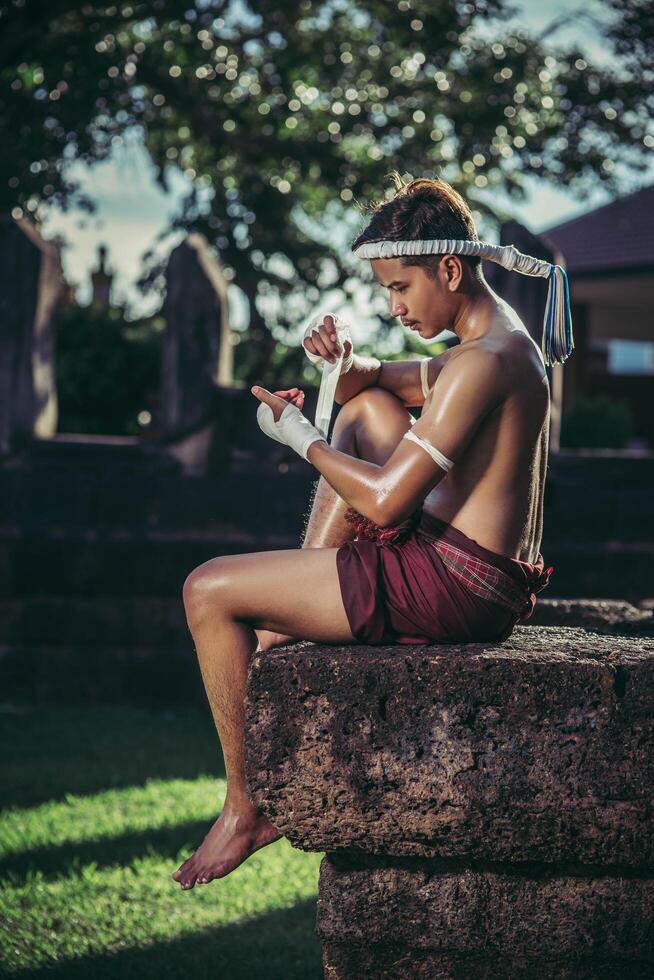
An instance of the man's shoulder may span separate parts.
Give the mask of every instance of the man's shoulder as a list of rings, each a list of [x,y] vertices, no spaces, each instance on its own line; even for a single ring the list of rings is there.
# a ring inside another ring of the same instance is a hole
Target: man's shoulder
[[[486,378],[490,378],[501,375],[504,358],[501,351],[494,346],[476,341],[471,341],[460,344],[449,352],[451,356],[444,363],[439,377],[445,384],[457,377],[474,375]]]
[[[502,369],[502,360],[497,351],[469,342],[452,349],[457,351],[456,356],[450,357],[438,375],[434,388],[434,397],[428,402],[425,417],[436,417],[449,408],[459,411],[461,407],[466,406],[465,411],[472,415],[476,410],[485,411],[496,407],[504,401],[508,393],[505,375]]]
[[[496,375],[501,378],[508,392],[547,377],[542,353],[526,329],[510,331],[499,338],[482,337],[477,340],[463,343],[452,349],[451,353],[457,352],[457,356],[452,358],[448,362],[451,378],[455,373],[468,374],[472,373],[482,376]]]

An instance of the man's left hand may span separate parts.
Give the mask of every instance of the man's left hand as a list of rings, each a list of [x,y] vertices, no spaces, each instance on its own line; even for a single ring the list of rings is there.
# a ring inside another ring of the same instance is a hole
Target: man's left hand
[[[303,405],[304,397],[303,393],[296,389],[291,389],[286,392],[274,394],[260,387],[254,387],[250,390],[260,401],[270,406],[272,410],[275,422],[278,422],[281,415],[287,404],[291,403],[301,410]]]
[[[267,436],[287,445],[308,461],[307,454],[309,447],[316,441],[328,442],[323,435],[306,418],[292,400],[272,394],[265,389],[254,387],[250,390],[260,402],[257,417],[258,425]]]

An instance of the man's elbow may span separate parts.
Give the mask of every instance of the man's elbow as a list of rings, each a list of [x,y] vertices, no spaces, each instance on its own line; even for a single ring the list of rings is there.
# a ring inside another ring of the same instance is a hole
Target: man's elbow
[[[377,515],[375,521],[379,526],[384,528],[397,526],[410,516],[413,511],[407,509],[406,505],[399,510],[397,505],[390,502],[379,502],[376,509]]]

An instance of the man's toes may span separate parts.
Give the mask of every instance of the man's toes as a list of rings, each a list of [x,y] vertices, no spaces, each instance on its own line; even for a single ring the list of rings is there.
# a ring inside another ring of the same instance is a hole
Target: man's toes
[[[198,883],[206,884],[220,877],[224,877],[227,872],[227,864],[221,864],[214,868],[203,871],[197,876],[196,881]]]
[[[199,873],[196,879],[197,883],[207,884],[213,880],[217,877],[216,869],[206,869]]]
[[[174,872],[172,876],[174,880],[178,881],[182,881],[187,875],[191,868],[191,858],[185,862]]]
[[[184,887],[192,887],[197,877],[197,872],[194,866],[193,858],[191,858],[185,862],[174,872],[172,877]]]

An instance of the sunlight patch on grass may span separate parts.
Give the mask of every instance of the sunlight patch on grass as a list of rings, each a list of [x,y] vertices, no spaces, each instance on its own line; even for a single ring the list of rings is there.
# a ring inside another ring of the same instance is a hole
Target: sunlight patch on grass
[[[143,852],[122,865],[111,862],[111,841],[125,834],[206,821],[207,828],[221,810],[226,782],[207,777],[194,780],[149,781],[144,787],[104,791],[88,797],[69,795],[65,801],[5,812],[0,822],[0,840],[5,856],[68,844],[97,841],[98,859],[80,866],[73,860],[68,871],[51,878],[29,867],[19,877],[10,871],[0,895],[0,973],[38,967],[101,954],[145,947],[246,920],[316,898],[321,854],[300,852],[283,839],[257,852],[226,878],[184,892],[170,875],[191,854],[183,843],[173,859],[145,839]]]
[[[161,942],[166,942],[203,930],[235,923],[282,908],[290,908],[302,900],[315,898],[321,855],[304,853],[293,849],[287,841],[281,840],[256,853],[226,878],[185,892],[170,878],[174,868],[169,860],[157,855],[137,859],[128,867],[97,868],[89,864],[77,874],[48,882],[37,872],[21,887],[7,886],[0,895],[0,917],[4,924],[0,937],[0,962],[7,968],[17,968],[28,963],[31,967]]]
[[[226,780],[209,777],[193,780],[148,780],[145,786],[103,791],[91,796],[66,795],[65,801],[50,802],[31,808],[15,808],[4,812],[0,818],[0,857],[23,852],[39,847],[117,837],[130,831],[153,830],[199,820],[214,821],[221,811],[226,793]]]

